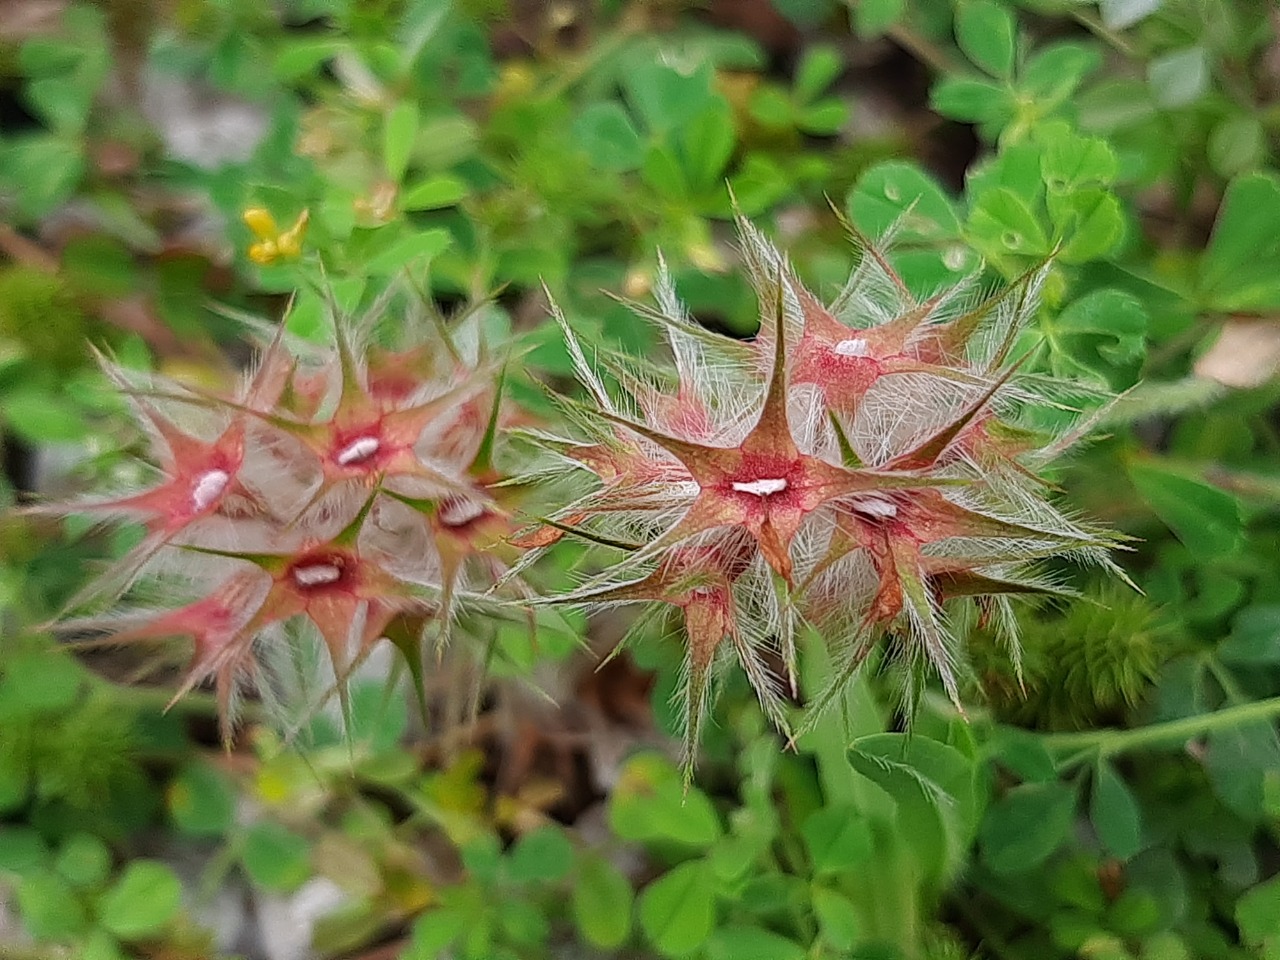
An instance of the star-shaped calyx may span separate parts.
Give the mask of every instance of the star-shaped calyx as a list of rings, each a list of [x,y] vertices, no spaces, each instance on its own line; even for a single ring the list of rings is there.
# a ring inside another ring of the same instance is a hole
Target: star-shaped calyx
[[[76,642],[78,647],[119,646],[184,637],[192,640],[192,655],[181,681],[166,709],[170,708],[200,682],[212,678],[219,711],[220,730],[224,743],[230,743],[233,732],[235,699],[240,686],[257,675],[258,665],[253,652],[254,633],[245,629],[263,599],[265,588],[261,575],[251,571],[237,571],[198,600],[175,609],[120,618],[65,621],[58,629],[82,635],[99,632],[103,638]]]
[[[852,469],[800,451],[788,420],[787,350],[779,295],[773,326],[774,355],[770,379],[757,421],[738,445],[728,448],[679,438],[602,409],[599,414],[660,446],[682,464],[700,489],[687,510],[648,550],[657,550],[719,527],[741,526],[752,535],[770,566],[789,583],[792,577],[791,544],[807,517],[824,505],[857,493],[935,485],[938,481],[902,471]]]
[[[130,398],[141,426],[150,440],[150,457],[159,469],[160,478],[147,488],[118,496],[31,507],[31,513],[79,513],[103,517],[130,518],[142,523],[147,535],[125,556],[116,560],[105,574],[89,583],[67,602],[64,609],[71,612],[98,597],[118,598],[130,585],[140,570],[164,545],[188,538],[200,523],[222,512],[233,498],[256,506],[258,495],[246,485],[242,477],[248,441],[245,417],[235,412],[223,421],[212,440],[186,429],[153,402],[158,395],[181,401],[189,398],[137,386],[124,371],[103,358],[101,362],[109,379]],[[255,388],[256,378],[245,387],[247,393]]]
[[[361,545],[361,533],[381,491],[375,489],[351,522],[335,536],[325,540],[312,540],[287,553],[249,553],[192,547],[197,552],[246,561],[268,573],[271,582],[261,602],[242,630],[251,635],[296,616],[303,616],[316,628],[327,648],[336,678],[339,696],[346,711],[346,683],[351,671],[383,635],[391,621],[401,614],[432,612],[436,601],[421,588],[402,580],[386,568],[386,560]]]
[[[912,293],[880,249],[846,222],[847,231],[856,239],[864,257],[863,271],[870,285],[883,289],[883,298],[897,305],[887,321],[857,329],[847,326],[811,292],[792,278],[787,281],[799,308],[798,330],[788,370],[791,386],[811,386],[819,392],[827,409],[840,416],[854,415],[866,394],[884,377],[916,373],[952,382],[974,384],[1007,359],[1015,336],[1030,313],[1048,264],[1040,263],[1007,286],[957,312],[962,292],[955,288],[921,300]],[[969,355],[969,345],[980,334],[986,345],[975,358]],[[757,341],[760,352],[770,351],[772,330]],[[749,224],[740,224],[747,238],[755,233]]]
[[[512,516],[521,492],[518,486],[506,484],[494,461],[494,456],[501,416],[504,378],[500,376],[494,386],[492,400],[480,439],[455,491],[433,498],[416,498],[391,492],[386,494],[421,515],[434,547],[439,566],[441,621],[446,630],[453,618],[454,603],[469,566],[481,566],[491,583],[502,581],[514,551],[508,541],[515,531]],[[439,641],[445,642],[446,634],[443,630]]]

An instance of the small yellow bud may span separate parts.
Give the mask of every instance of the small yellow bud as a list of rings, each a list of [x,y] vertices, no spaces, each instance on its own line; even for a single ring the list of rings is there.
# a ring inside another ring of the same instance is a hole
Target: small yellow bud
[[[250,260],[260,265],[269,265],[281,259],[293,259],[301,256],[303,239],[309,220],[309,211],[304,209],[290,228],[282,232],[271,213],[263,208],[248,208],[242,215],[243,221],[259,240],[248,247],[247,253]]]
[[[293,258],[301,255],[302,241],[305,235],[309,219],[309,211],[304,209],[289,230],[279,236],[277,246],[280,256],[288,258]]]
[[[272,214],[264,208],[254,207],[245,210],[242,215],[242,219],[246,226],[261,240],[267,240],[275,237],[279,232],[279,228]]]
[[[274,262],[278,257],[278,251],[276,243],[271,239],[250,245],[248,252],[248,256],[251,261],[260,265],[268,265]]]

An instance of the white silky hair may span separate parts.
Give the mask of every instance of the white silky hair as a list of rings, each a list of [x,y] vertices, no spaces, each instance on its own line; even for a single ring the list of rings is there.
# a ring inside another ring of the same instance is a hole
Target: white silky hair
[[[850,333],[823,348],[880,361],[874,351],[884,348],[900,361],[878,373],[850,410],[829,410],[823,383],[787,384],[785,412],[793,443],[802,454],[841,467],[847,443],[863,470],[878,470],[917,450],[928,452],[921,483],[959,509],[951,535],[910,543],[890,540],[893,523],[911,522],[913,503],[937,504],[912,492],[910,478],[897,472],[884,489],[818,498],[786,545],[792,580],[785,585],[754,543],[749,566],[733,581],[735,657],[775,725],[787,729],[781,693],[793,676],[778,676],[772,665],[794,670],[797,625],[808,619],[829,641],[840,684],[859,668],[878,638],[894,636],[905,679],[904,697],[916,699],[921,665],[932,667],[957,707],[963,658],[962,629],[975,621],[969,590],[990,591],[982,610],[1016,665],[1020,654],[1011,593],[1063,593],[1063,584],[1037,567],[1050,556],[1113,567],[1106,537],[1049,498],[1025,469],[1035,462],[1034,450],[1018,461],[982,432],[988,419],[1017,426],[1028,409],[1045,404],[1073,414],[1099,402],[1094,390],[1063,386],[1051,378],[1008,373],[1018,336],[1034,316],[1049,267],[1044,264],[1002,288],[983,283],[979,270],[928,297],[918,297],[898,277],[884,251],[896,225],[877,244],[857,238],[860,256],[847,283],[825,310]],[[570,417],[590,442],[604,443],[628,433],[618,416],[685,443],[731,449],[740,445],[758,423],[774,372],[770,357],[782,349],[788,372],[807,326],[806,298],[787,259],[756,226],[738,216],[739,253],[761,303],[761,330],[750,347],[699,327],[677,295],[668,265],[660,259],[652,307],[639,307],[671,348],[672,371],[611,356],[594,364],[558,313],[577,375],[605,417]],[[593,478],[589,462],[575,461],[571,441],[556,440],[563,463],[557,482],[580,484],[581,493],[554,515],[563,520],[581,513],[594,536],[630,542],[633,550],[563,599],[589,603],[591,593],[632,582],[659,567],[674,549],[692,548],[743,527],[719,527],[677,540],[680,524],[700,492],[690,473],[661,444],[636,436],[626,452],[659,467],[646,482]],[[681,684],[688,738],[693,739],[714,695],[714,681],[685,671]],[[792,481],[770,475],[732,478],[732,489],[760,498],[761,507]],[[884,575],[896,577],[900,595],[891,623],[869,623]],[[694,437],[665,404],[690,396],[704,422]],[[887,567],[867,547],[880,537],[902,567]],[[723,643],[717,652],[716,671],[727,663]],[[834,686],[817,698],[823,706],[833,701]],[[871,331],[894,323],[887,337],[876,338]],[[958,595],[944,600],[948,583]],[[622,388],[611,394],[606,378]]]

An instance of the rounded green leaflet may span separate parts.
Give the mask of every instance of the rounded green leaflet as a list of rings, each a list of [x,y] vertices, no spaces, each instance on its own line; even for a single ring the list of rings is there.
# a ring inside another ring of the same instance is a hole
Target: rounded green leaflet
[[[1041,174],[1050,193],[1065,194],[1089,184],[1110,184],[1116,177],[1118,162],[1114,151],[1104,139],[1076,135],[1068,129],[1054,126],[1052,134],[1047,136],[1040,153]]]
[[[1024,95],[1031,95],[1043,111],[1062,102],[1072,95],[1085,76],[1101,66],[1102,58],[1097,45],[1065,41],[1043,45],[1029,58],[1019,74],[1019,87]]]
[[[711,870],[704,861],[693,861],[678,866],[661,877],[644,890],[640,898],[640,924],[647,938],[664,957],[686,957],[702,946],[713,929],[715,918],[715,905],[712,891],[713,877]]]
[[[873,838],[869,822],[851,805],[830,805],[819,808],[807,818],[801,830],[815,873],[819,875],[839,872],[853,868],[868,861],[873,853]]]
[[[798,113],[796,122],[798,128],[807,133],[818,135],[833,135],[838,132],[849,115],[849,107],[842,101],[833,97],[826,98],[806,107]]]
[[[78,699],[85,677],[84,667],[64,652],[49,648],[36,647],[19,652],[5,659],[3,677],[0,681],[0,693],[9,709],[21,709],[32,712],[41,711],[54,712],[66,710]]]
[[[1254,722],[1210,733],[1206,740],[1205,768],[1216,793],[1224,805],[1249,822],[1260,822],[1264,817],[1267,804],[1267,782],[1280,767],[1280,746],[1270,724]]]
[[[723,99],[717,98],[679,130],[678,143],[680,164],[686,181],[695,193],[722,189],[722,174],[733,153],[736,133],[730,108]]]
[[[1241,665],[1272,664],[1280,662],[1280,604],[1255,604],[1240,612],[1234,619],[1230,635],[1219,644],[1217,652],[1220,659],[1228,663]]]
[[[617,102],[608,101],[591,104],[581,111],[573,124],[572,133],[575,143],[586,152],[595,166],[607,171],[624,172],[638,168],[643,161],[644,146],[626,111]]]
[[[1156,514],[1188,548],[1206,556],[1221,556],[1234,552],[1240,544],[1242,525],[1239,502],[1229,493],[1171,469],[1152,463],[1129,464],[1129,475],[1138,491]]]
[[[906,841],[923,875],[933,881],[941,880],[959,865],[972,836],[976,821],[978,800],[975,789],[975,770],[973,761],[953,746],[919,735],[887,733],[863,737],[854,742],[848,754],[851,765],[886,791],[895,802],[897,829]]]
[[[177,917],[181,905],[181,884],[172,870],[164,864],[155,861],[137,860],[129,864],[120,877],[99,902],[99,921],[104,928],[122,940],[142,940],[160,933]]]
[[[1206,308],[1222,312],[1237,310],[1268,310],[1280,307],[1280,233],[1274,229],[1280,214],[1280,177],[1272,173],[1254,173],[1237,177],[1226,189],[1210,241],[1200,262],[1199,299]]]
[[[383,136],[383,149],[386,171],[392,180],[399,181],[403,176],[408,165],[419,124],[418,106],[415,102],[406,100],[398,103],[389,111],[384,121]]]
[[[830,86],[843,71],[843,63],[839,51],[830,45],[815,45],[807,48],[797,68],[794,81],[794,91],[797,98],[804,103],[811,102]]]
[[[686,74],[662,63],[652,61],[639,64],[624,76],[624,85],[626,97],[651,133],[660,134],[683,126],[704,109],[713,96],[712,87],[713,71],[710,63],[702,64],[698,69]]]
[[[908,234],[934,238],[951,238],[958,235],[960,226],[953,203],[936,180],[913,163],[901,161],[888,161],[874,165],[864,173],[847,199],[847,210],[851,220],[871,234],[881,234],[905,216],[902,227]]]
[[[1160,904],[1155,895],[1150,891],[1138,888],[1132,888],[1124,891],[1111,905],[1107,913],[1107,919],[1109,928],[1131,939],[1154,932],[1160,922]]]
[[[1050,217],[1063,242],[1059,255],[1063,262],[1074,264],[1097,259],[1112,251],[1123,239],[1125,228],[1124,216],[1118,199],[1110,191],[1094,187],[1079,190],[1065,197],[1050,195],[1048,202]]]
[[[287,39],[281,43],[274,58],[272,66],[275,77],[283,82],[291,82],[314,72],[323,64],[343,49],[344,45],[340,40],[326,39],[306,39]]]
[[[854,905],[847,897],[835,890],[820,887],[814,889],[812,895],[812,904],[822,937],[835,949],[845,951],[851,950],[861,934],[861,921]]]
[[[456,910],[440,907],[422,914],[412,925],[410,945],[404,955],[404,960],[435,960],[441,952],[456,940],[468,926],[469,919],[465,911]]]
[[[1141,821],[1141,811],[1135,797],[1110,764],[1101,761],[1095,769],[1090,810],[1090,818],[1105,849],[1115,857],[1126,860],[1132,857],[1142,848]]]
[[[20,875],[34,871],[48,862],[49,852],[48,847],[38,831],[28,826],[12,825],[1,825],[0,830],[0,871]]]
[[[1245,943],[1254,946],[1260,946],[1269,942],[1273,944],[1280,940],[1280,876],[1256,886],[1244,894],[1236,905],[1235,917]]]
[[[888,251],[889,258],[909,288],[923,296],[954,280],[958,273],[972,268],[976,258],[972,250],[960,242],[960,225],[953,201],[935,179],[913,162],[887,161],[867,169],[846,199],[846,210],[850,220],[871,234],[882,234],[896,225],[903,249]],[[916,250],[912,241],[926,241]]]
[[[989,73],[999,78],[1008,79],[1012,76],[1016,51],[1017,28],[1013,15],[1008,9],[992,0],[961,0],[957,8],[955,26],[956,40],[968,58]]]
[[[77,887],[91,887],[101,883],[109,876],[112,859],[110,850],[102,840],[88,833],[76,833],[69,836],[62,844],[55,861],[55,870],[70,883]]]
[[[795,106],[790,96],[784,90],[768,84],[754,91],[750,103],[750,111],[753,118],[759,122],[771,127],[784,128],[791,123],[795,110]]]
[[[53,872],[41,870],[23,877],[17,885],[16,898],[23,925],[31,935],[40,940],[64,940],[82,930],[87,922],[87,915],[83,904],[68,882]]]
[[[617,787],[610,798],[608,813],[610,826],[619,837],[633,841],[667,840],[697,847],[710,846],[722,835],[722,828],[718,815],[705,794],[695,788],[685,791],[680,774],[668,760],[656,754],[642,754],[631,759],[625,766]]]
[[[224,834],[234,823],[235,797],[232,786],[224,775],[210,764],[198,760],[185,765],[167,788],[166,801],[170,815],[180,830],[193,836],[218,836]]]
[[[368,274],[378,276],[390,276],[410,266],[417,266],[420,262],[432,259],[450,246],[452,239],[448,231],[441,228],[433,228],[423,231],[409,233],[398,240],[394,240],[372,256],[364,266]]]
[[[244,839],[240,859],[253,882],[269,889],[287,891],[296,889],[310,877],[310,851],[307,839],[278,824],[264,821],[251,826]]]
[[[530,901],[517,899],[505,902],[498,913],[498,922],[506,936],[513,942],[526,948],[540,945],[546,941],[550,933],[549,921],[539,907]]]
[[[73,195],[87,169],[86,159],[76,143],[61,135],[49,134],[34,134],[4,146],[0,155],[0,166],[5,184],[21,184],[22,189],[15,192],[15,208],[22,217],[33,220],[41,219]]]
[[[1058,782],[1025,784],[1011,790],[987,811],[979,832],[979,841],[982,857],[989,868],[998,873],[1016,873],[1031,870],[1045,861],[1066,839],[1072,823],[1075,807],[1075,794],[1070,788]]]
[[[625,942],[630,932],[633,901],[633,891],[626,877],[612,864],[600,857],[590,856],[582,862],[577,872],[572,897],[572,910],[575,922],[584,939],[600,949],[615,949]]]
[[[96,929],[90,933],[80,945],[81,953],[78,960],[128,960],[122,948],[109,932],[101,929]]]
[[[1040,737],[1026,730],[1011,726],[1005,726],[998,729],[985,746],[993,758],[1024,781],[1043,782],[1054,780],[1057,775],[1057,768],[1052,754],[1047,748]]]
[[[1041,325],[1050,349],[1050,362],[1055,373],[1063,377],[1081,375],[1105,383],[1134,376],[1145,355],[1148,314],[1142,303],[1127,292],[1105,288],[1094,291],[1072,302],[1056,317]]]
[[[858,34],[865,38],[873,38],[882,34],[901,19],[906,9],[906,0],[861,0],[863,1],[852,5],[852,13]]]
[[[1249,114],[1241,113],[1224,118],[1214,129],[1210,137],[1208,152],[1210,164],[1220,175],[1229,176],[1252,169],[1263,162],[1267,153],[1265,128],[1257,118]]]
[[[947,117],[972,123],[1004,122],[1013,115],[1013,102],[1006,86],[994,81],[982,79],[948,76],[937,83],[931,92],[930,101],[933,109]]]
[[[709,960],[787,960],[804,960],[808,955],[805,949],[795,942],[771,931],[752,926],[727,926],[716,930],[707,941],[704,955]]]
[[[1051,251],[1051,245],[1039,220],[1020,196],[1008,188],[1000,187],[981,193],[971,212],[968,226],[971,239],[987,256],[998,257],[1009,254],[1037,257],[1047,256]]]
[[[509,856],[508,867],[509,877],[518,882],[555,881],[564,878],[573,867],[573,848],[563,830],[557,826],[545,826],[521,837],[516,843]]]
[[[1197,45],[1164,54],[1151,61],[1148,67],[1148,82],[1157,103],[1167,109],[1175,109],[1191,105],[1207,92],[1210,78],[1207,52],[1204,47]]]
[[[468,195],[468,186],[464,181],[446,174],[440,174],[428,178],[406,188],[400,196],[400,205],[402,209],[411,211],[439,209],[453,205]]]

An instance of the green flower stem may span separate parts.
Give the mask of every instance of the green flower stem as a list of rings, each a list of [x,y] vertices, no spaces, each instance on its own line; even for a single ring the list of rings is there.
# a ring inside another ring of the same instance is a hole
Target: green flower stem
[[[949,50],[939,45],[915,29],[902,22],[889,28],[887,32],[889,37],[908,51],[911,55],[937,73],[942,74],[964,73],[967,67]]]
[[[1078,754],[1070,758],[1067,765],[1073,765],[1091,757],[1109,757],[1150,747],[1181,744],[1200,736],[1222,730],[1227,730],[1253,723],[1273,720],[1280,717],[1280,696],[1233,706],[1218,711],[1127,730],[1108,730],[1046,735],[1042,741],[1053,752]]]
[[[142,686],[130,686],[103,680],[102,685],[109,690],[112,698],[126,706],[147,713],[171,712],[188,715],[216,717],[220,708],[215,694],[202,690],[193,690],[172,704],[173,690],[166,687]],[[251,701],[242,704],[241,709],[243,718],[255,721],[264,721],[268,717],[261,704]]]
[[[923,928],[918,873],[907,848],[902,843],[896,828],[896,806],[884,791],[853,768],[848,759],[848,745],[859,737],[886,732],[884,719],[867,677],[864,669],[807,735],[799,739],[799,749],[814,755],[826,803],[851,803],[870,823],[875,843],[874,867],[843,879],[841,889],[859,909],[865,935],[877,940],[894,944],[902,957],[914,960],[920,955]],[[835,673],[822,637],[806,631],[801,659],[801,684],[809,699],[818,696]]]
[[[1122,55],[1131,59],[1140,59],[1144,56],[1137,51],[1134,47],[1117,32],[1109,28],[1096,16],[1081,10],[1072,10],[1069,15],[1078,23],[1083,26]]]

